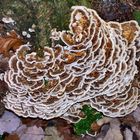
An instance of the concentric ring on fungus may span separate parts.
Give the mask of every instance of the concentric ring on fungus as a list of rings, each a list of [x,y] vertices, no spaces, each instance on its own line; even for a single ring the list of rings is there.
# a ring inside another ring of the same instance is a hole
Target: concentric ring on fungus
[[[140,91],[140,84],[137,79],[138,71],[136,63],[140,58],[140,45],[139,41],[140,35],[140,28],[135,20],[122,23],[114,22],[106,22],[100,18],[94,10],[81,6],[75,6],[71,15],[70,30],[68,31],[62,31],[60,34],[60,39],[66,44],[65,46],[57,45],[53,47],[44,47],[44,57],[41,58],[34,52],[29,53],[30,47],[29,45],[22,45],[10,59],[9,64],[10,69],[5,73],[4,78],[9,87],[9,91],[4,100],[6,108],[13,111],[20,116],[29,117],[37,117],[45,119],[49,119],[57,117],[61,117],[72,122],[77,121],[80,117],[80,110],[83,104],[89,104],[94,108],[106,115],[112,117],[117,117],[124,116],[135,110],[140,101],[139,99]]]

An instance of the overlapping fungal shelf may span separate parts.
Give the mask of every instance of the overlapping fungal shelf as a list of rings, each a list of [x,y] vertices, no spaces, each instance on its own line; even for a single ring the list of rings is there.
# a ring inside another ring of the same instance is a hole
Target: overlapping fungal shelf
[[[136,61],[139,61],[140,55],[140,45],[139,43],[140,29],[136,21],[130,21],[122,23],[112,22],[108,22],[108,23],[101,19],[95,11],[82,6],[75,6],[71,15],[71,19],[69,27],[70,31],[62,31],[60,34],[60,39],[66,44],[63,46],[58,44],[51,47],[44,47],[44,57],[39,57],[36,52],[31,52],[31,46],[27,44],[26,45],[22,45],[10,59],[9,64],[10,69],[5,73],[4,78],[9,87],[9,91],[4,100],[7,109],[13,110],[16,114],[26,117],[39,117],[45,119],[49,119],[57,117],[61,117],[73,122],[77,121],[82,116],[80,110],[84,104],[89,104],[94,108],[108,116],[115,117],[123,116],[135,110],[140,101],[140,82],[134,80],[138,73]]]

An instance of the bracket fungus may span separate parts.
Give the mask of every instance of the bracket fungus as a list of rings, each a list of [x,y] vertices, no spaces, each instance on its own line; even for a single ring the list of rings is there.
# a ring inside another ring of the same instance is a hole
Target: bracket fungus
[[[56,44],[54,47],[44,47],[44,57],[39,57],[36,52],[31,52],[31,46],[28,44],[22,45],[10,59],[9,62],[9,70],[5,73],[4,78],[9,87],[9,91],[4,99],[5,107],[13,111],[20,116],[29,117],[39,117],[47,120],[52,118],[59,117],[63,118],[72,122],[78,121],[82,117],[81,112],[82,106],[87,104],[101,112],[106,116],[115,117],[125,116],[135,110],[140,101],[140,83],[137,79],[138,71],[136,63],[140,58],[140,45],[139,41],[140,35],[140,28],[135,20],[121,23],[115,22],[106,22],[100,18],[96,12],[83,6],[75,6],[74,5],[69,27],[70,31],[60,31],[60,38],[65,45]]]

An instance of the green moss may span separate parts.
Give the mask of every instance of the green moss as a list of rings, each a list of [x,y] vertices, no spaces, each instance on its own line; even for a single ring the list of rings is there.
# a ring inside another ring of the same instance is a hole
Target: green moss
[[[82,119],[78,122],[74,124],[74,128],[75,132],[77,135],[86,134],[86,133],[91,131],[91,125],[94,121],[95,122],[103,117],[102,113],[98,112],[91,107],[92,106],[84,105],[81,111],[85,114],[85,118]]]
[[[140,11],[134,11],[133,14],[134,19],[139,23],[140,26]]]

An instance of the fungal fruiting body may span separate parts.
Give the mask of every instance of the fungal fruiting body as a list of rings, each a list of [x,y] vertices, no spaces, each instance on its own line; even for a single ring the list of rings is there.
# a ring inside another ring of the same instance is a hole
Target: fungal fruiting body
[[[94,10],[81,6],[75,6],[71,15],[71,21],[69,26],[70,30],[60,32],[60,38],[64,45],[57,44],[51,47],[44,47],[44,53],[43,57],[39,57],[36,52],[31,52],[31,46],[27,44],[21,46],[9,60],[9,70],[5,73],[4,78],[9,87],[9,91],[4,99],[5,107],[13,111],[20,116],[29,117],[39,117],[45,119],[50,119],[56,117],[61,117],[72,122],[79,120],[81,116],[81,109],[83,105],[87,104],[101,112],[106,116],[115,117],[123,116],[135,110],[140,101],[139,97],[140,93],[140,85],[137,79],[138,71],[136,61],[139,61],[140,55],[140,46],[139,42],[140,30],[138,23],[134,21],[130,21],[122,23],[114,22],[106,22],[100,18]]]

